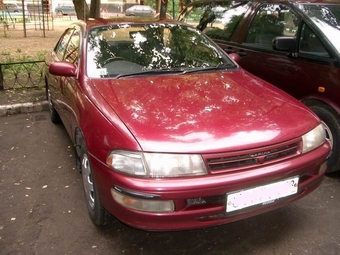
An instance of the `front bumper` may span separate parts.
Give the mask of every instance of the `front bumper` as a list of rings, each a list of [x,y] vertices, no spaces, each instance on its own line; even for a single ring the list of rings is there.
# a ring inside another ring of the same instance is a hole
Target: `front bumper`
[[[128,176],[113,171],[92,156],[91,161],[102,204],[113,216],[130,226],[141,229],[150,230],[175,230],[199,228],[223,224],[254,216],[286,205],[306,195],[318,187],[321,183],[326,170],[326,160],[329,150],[329,146],[327,143],[318,149],[291,159],[263,167],[234,173],[210,175],[191,178],[145,179]],[[277,182],[295,176],[299,176],[297,194],[278,199],[270,203],[257,205],[228,213],[226,211],[226,194],[232,192]],[[112,191],[121,192],[123,196],[158,201],[173,201],[174,207],[174,212],[147,212],[134,210],[119,203],[113,198]]]

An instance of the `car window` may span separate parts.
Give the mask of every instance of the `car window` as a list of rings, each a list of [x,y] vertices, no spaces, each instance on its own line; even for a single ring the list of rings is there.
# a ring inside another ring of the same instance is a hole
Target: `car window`
[[[78,64],[78,60],[79,54],[78,54],[80,42],[80,32],[77,28],[73,33],[66,48],[66,50],[64,58],[67,61],[76,65]]]
[[[210,2],[198,4],[193,6],[193,8],[188,10],[185,15],[179,18],[182,21],[186,23],[196,27],[205,33],[210,37],[214,39],[219,39],[230,40],[232,35],[243,16],[249,8],[248,2],[228,1],[222,2]]]
[[[275,37],[280,36],[296,36],[299,24],[299,20],[295,14],[285,5],[273,4],[265,4],[260,7],[255,16],[248,31],[248,33],[245,42],[259,45],[272,48],[272,42]]]
[[[310,54],[318,56],[329,57],[329,55],[326,49],[320,40],[314,32],[304,23],[301,30],[300,40],[299,47],[299,52],[304,53]]]
[[[70,28],[65,31],[63,35],[58,42],[54,50],[57,56],[61,61],[62,59],[63,61],[67,46],[72,34],[73,34],[74,29],[72,29]]]
[[[336,50],[340,54],[340,12],[340,6],[335,0],[333,4],[330,0],[329,2],[320,4],[309,3],[303,4],[299,3],[295,3],[296,7],[298,8],[306,14],[311,22],[316,26],[317,26],[322,34],[322,38],[324,38],[329,41]]]

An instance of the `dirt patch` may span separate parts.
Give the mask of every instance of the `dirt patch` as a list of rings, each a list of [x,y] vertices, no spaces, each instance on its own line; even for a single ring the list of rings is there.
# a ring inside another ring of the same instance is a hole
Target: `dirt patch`
[[[14,58],[26,56],[35,57],[39,55],[42,55],[52,49],[56,45],[57,41],[65,29],[72,21],[55,21],[45,26],[45,33],[43,27],[39,25],[27,24],[26,28],[26,38],[23,28],[22,24],[9,25],[8,29],[4,30],[3,27],[0,27],[0,63],[6,61],[9,57]]]
[[[46,100],[46,95],[45,88],[41,88],[17,89],[0,90],[0,105],[9,105],[25,103],[32,102],[40,102]]]
[[[42,60],[44,55],[52,49],[56,44],[58,40],[67,27],[72,21],[55,21],[51,23],[45,29],[45,33],[41,26],[32,25],[27,25],[26,38],[21,24],[10,25],[8,29],[4,30],[2,26],[0,26],[0,63],[4,63],[8,62],[8,59],[21,59],[28,57],[33,60]],[[45,88],[25,88],[23,89],[16,89],[0,90],[0,105],[15,104],[19,103],[34,102],[46,100]]]

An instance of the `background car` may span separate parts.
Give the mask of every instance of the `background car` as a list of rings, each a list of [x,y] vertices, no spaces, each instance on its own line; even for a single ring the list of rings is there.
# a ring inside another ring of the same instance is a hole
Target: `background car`
[[[5,8],[5,10],[6,10],[11,13],[22,13],[24,9],[25,14],[27,15],[29,14],[29,10],[28,12],[26,5],[23,9],[23,6],[19,4],[11,3],[6,3],[8,4],[4,4]]]
[[[178,19],[190,24],[203,31],[228,53],[233,55],[237,61],[244,69],[273,84],[300,100],[317,114],[322,120],[327,134],[327,138],[332,146],[332,152],[328,161],[328,172],[340,171],[340,42],[340,3],[336,1],[259,1],[251,1],[210,0],[195,2],[187,6]]]
[[[9,4],[5,4],[5,9],[9,12],[22,12],[22,7],[17,5],[18,4],[10,3]]]
[[[157,21],[153,18],[140,20],[125,17],[121,19],[79,21],[67,28],[52,52],[46,55],[46,84],[52,122],[57,122],[61,119],[75,146],[77,165],[81,170],[88,211],[93,222],[98,226],[106,223],[108,212],[120,220],[133,227],[150,230],[169,230],[199,228],[221,224],[246,218],[278,208],[305,196],[319,186],[327,169],[326,160],[331,148],[325,138],[325,131],[318,117],[300,102],[273,86],[240,68],[215,44],[198,30],[176,21]]]
[[[127,16],[136,16],[153,17],[156,13],[156,12],[151,6],[145,5],[134,5],[134,6],[127,8],[125,14]]]
[[[55,8],[55,12],[57,16],[70,15],[76,15],[75,7],[72,5],[59,5],[59,6]]]

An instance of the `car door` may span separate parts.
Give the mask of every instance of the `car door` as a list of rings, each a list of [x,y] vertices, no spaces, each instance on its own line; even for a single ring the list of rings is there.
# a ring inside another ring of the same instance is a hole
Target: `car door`
[[[74,107],[74,90],[78,83],[77,79],[74,77],[54,76],[49,78],[49,88],[52,98],[54,106],[62,120],[67,131],[71,132],[75,116]],[[78,66],[79,53],[80,39],[80,29],[76,27],[72,27],[67,29],[61,37],[53,51],[52,50],[51,55],[47,61],[46,60],[47,64],[58,61],[66,61]]]
[[[283,87],[287,84],[296,84],[296,76],[298,68],[295,63],[295,58],[288,56],[289,52],[278,51],[273,49],[273,41],[275,37],[293,37],[297,36],[298,26],[300,21],[297,15],[287,6],[283,4],[261,4],[255,11],[251,18],[248,19],[248,24],[243,27],[244,33],[243,38],[238,43],[224,45],[220,43],[225,50],[229,51],[229,53],[234,52],[240,54],[239,64],[245,69],[255,75],[279,87]]]
[[[64,112],[65,110],[65,105],[62,103],[63,97],[64,82],[65,78],[60,76],[52,76],[47,73],[48,79],[48,84],[51,97],[54,106],[64,123],[65,120]],[[48,65],[52,62],[63,61],[65,54],[67,46],[74,31],[72,27],[65,30],[65,31],[54,48],[51,52],[46,58],[46,64]]]
[[[64,105],[64,113],[67,124],[65,122],[64,125],[72,138],[73,127],[76,126],[78,113],[77,106],[77,99],[79,84],[77,77],[61,77],[61,87],[62,101]],[[81,29],[78,27],[74,27],[73,32],[66,47],[64,56],[63,61],[69,62],[75,65],[78,69],[79,74],[79,53],[81,38]]]

